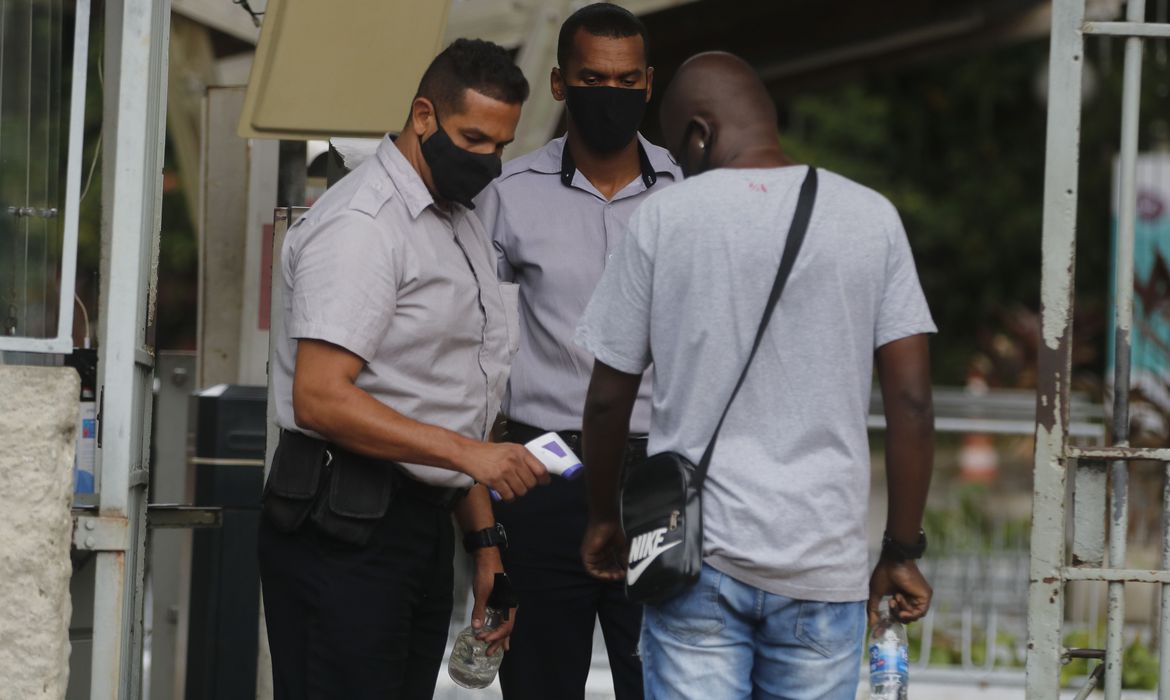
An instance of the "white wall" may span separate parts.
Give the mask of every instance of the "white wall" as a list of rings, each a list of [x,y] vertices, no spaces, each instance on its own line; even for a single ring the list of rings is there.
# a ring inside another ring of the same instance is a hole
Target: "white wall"
[[[78,417],[79,378],[73,368],[0,366],[0,602],[0,697],[33,700],[64,698],[68,676],[70,599],[69,595],[71,526],[72,473]]]

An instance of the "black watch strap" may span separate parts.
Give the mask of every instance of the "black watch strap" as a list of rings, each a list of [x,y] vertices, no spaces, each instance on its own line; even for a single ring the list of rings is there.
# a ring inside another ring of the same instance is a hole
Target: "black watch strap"
[[[912,544],[901,543],[895,540],[886,532],[883,537],[881,556],[885,559],[897,561],[903,561],[920,559],[924,554],[927,547],[927,541],[924,531],[920,529],[918,535],[917,541]]]
[[[485,547],[497,546],[502,550],[507,549],[507,538],[506,533],[502,524],[496,523],[493,527],[466,534],[463,540],[464,547],[467,552],[472,552]]]

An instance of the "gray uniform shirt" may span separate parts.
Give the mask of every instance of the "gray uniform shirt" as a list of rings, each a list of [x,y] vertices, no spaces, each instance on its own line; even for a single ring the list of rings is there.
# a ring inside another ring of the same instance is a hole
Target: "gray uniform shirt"
[[[593,356],[572,342],[573,331],[610,257],[624,239],[627,223],[635,208],[649,195],[682,178],[681,173],[667,151],[639,137],[641,146],[642,174],[608,201],[564,156],[565,137],[552,140],[542,148],[507,163],[502,174],[477,198],[477,212],[497,249],[499,278],[519,283],[521,342],[513,367],[503,410],[513,420],[550,430],[580,430],[585,396],[593,365]],[[645,434],[649,431],[651,384],[648,372],[642,383],[630,426],[633,433]]]
[[[357,387],[409,418],[449,429],[472,439],[487,439],[506,386],[509,362],[518,345],[517,285],[498,283],[491,243],[476,217],[458,204],[445,211],[436,206],[424,183],[388,137],[375,154],[329,190],[288,233],[282,249],[284,325],[276,329],[276,361],[272,374],[279,427],[313,434],[296,425],[292,405],[292,385],[298,339],[317,339],[343,347],[366,362],[357,379]],[[473,480],[462,473],[423,465],[403,465],[416,479],[439,486],[468,487]]]
[[[867,515],[870,461],[866,424],[875,348],[895,340],[935,330],[916,272],[909,244],[896,210],[884,197],[843,177],[820,170],[818,195],[804,244],[746,380],[730,410],[716,446],[703,494],[704,555],[713,568],[758,588],[791,598],[836,602],[863,600],[868,596]],[[611,262],[581,322],[577,339],[600,360],[624,372],[638,372],[653,360],[655,380],[649,452],[675,451],[698,463],[749,352],[776,273],[806,166],[774,169],[711,171],[651,196],[635,214],[625,244]]]

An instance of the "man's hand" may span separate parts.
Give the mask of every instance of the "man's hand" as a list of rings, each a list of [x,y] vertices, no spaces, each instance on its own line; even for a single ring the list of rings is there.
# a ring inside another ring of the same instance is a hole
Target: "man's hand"
[[[628,558],[628,544],[620,523],[617,519],[590,520],[581,547],[582,560],[587,571],[591,575],[602,580],[613,581],[620,580],[625,577]]]
[[[507,619],[502,621],[495,630],[482,630],[486,617],[486,603],[492,591],[496,574],[504,571],[498,549],[494,547],[488,547],[476,551],[474,558],[476,569],[473,582],[474,604],[472,615],[472,627],[476,630],[478,639],[488,642],[487,656],[493,655],[501,646],[506,652],[510,647],[510,635],[515,622],[516,608],[509,609]]]
[[[496,491],[505,502],[524,495],[538,484],[547,484],[550,478],[544,465],[523,445],[508,443],[474,443],[460,460],[459,466],[462,471],[481,483]]]
[[[932,596],[932,588],[920,572],[916,564],[911,560],[898,562],[881,558],[875,568],[870,580],[870,595],[867,608],[869,623],[872,627],[878,622],[882,597],[893,596],[890,608],[892,617],[905,624],[922,618],[928,611]]]

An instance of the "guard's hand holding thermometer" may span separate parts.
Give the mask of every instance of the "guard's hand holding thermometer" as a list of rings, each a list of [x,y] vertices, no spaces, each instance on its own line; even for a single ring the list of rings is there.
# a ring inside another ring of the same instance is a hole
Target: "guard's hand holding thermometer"
[[[548,473],[570,479],[579,474],[583,466],[581,461],[558,434],[554,432],[549,432],[528,442],[524,445],[547,469]],[[492,500],[500,501],[502,497],[494,490],[490,490]]]

